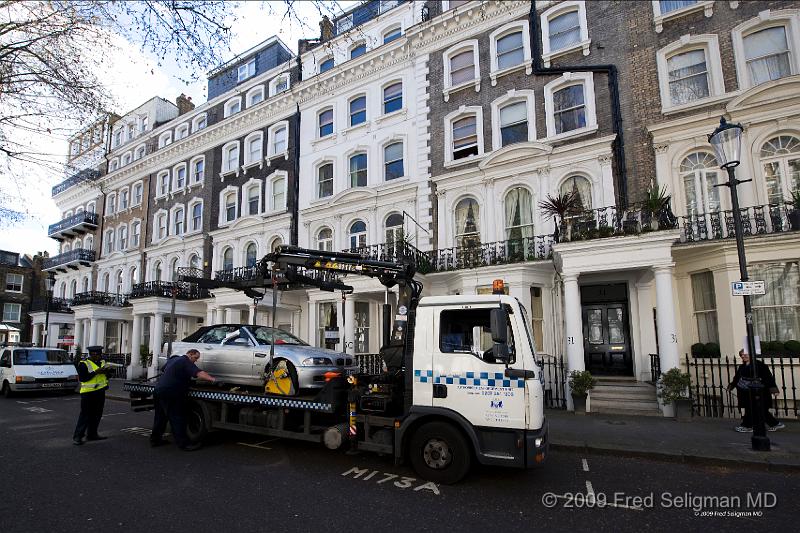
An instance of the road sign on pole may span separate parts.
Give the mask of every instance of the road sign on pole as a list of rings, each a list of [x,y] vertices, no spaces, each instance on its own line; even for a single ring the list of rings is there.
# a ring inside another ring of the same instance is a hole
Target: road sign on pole
[[[735,296],[743,296],[762,295],[766,294],[765,281],[738,281],[731,283],[732,295]]]

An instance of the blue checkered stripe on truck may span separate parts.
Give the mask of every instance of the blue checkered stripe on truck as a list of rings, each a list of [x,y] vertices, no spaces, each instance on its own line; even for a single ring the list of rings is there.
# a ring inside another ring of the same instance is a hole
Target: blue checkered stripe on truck
[[[484,386],[512,388],[524,388],[524,379],[514,379],[506,378],[504,374],[500,372],[466,372],[462,374],[434,374],[433,370],[414,370],[414,382],[425,383],[455,385]]]

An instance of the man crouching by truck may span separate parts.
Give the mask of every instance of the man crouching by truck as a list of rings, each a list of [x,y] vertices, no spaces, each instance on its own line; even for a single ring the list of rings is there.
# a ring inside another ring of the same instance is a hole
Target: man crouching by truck
[[[200,448],[200,443],[191,443],[188,438],[186,429],[187,421],[186,415],[188,391],[192,378],[213,382],[217,381],[214,377],[199,369],[195,364],[200,357],[200,351],[192,349],[182,356],[173,356],[168,359],[154,390],[155,416],[150,441],[153,447],[168,443],[163,437],[167,421],[169,421],[176,444],[181,450],[192,451]]]

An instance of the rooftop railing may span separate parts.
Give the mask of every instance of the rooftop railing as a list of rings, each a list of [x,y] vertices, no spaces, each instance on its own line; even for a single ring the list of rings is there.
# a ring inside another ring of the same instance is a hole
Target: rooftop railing
[[[64,267],[78,263],[85,263],[87,264],[95,261],[96,255],[94,250],[81,249],[79,248],[51,257],[44,261],[43,268],[45,270],[51,269],[63,266]]]
[[[55,196],[77,184],[86,181],[93,181],[99,178],[100,172],[93,169],[84,169],[74,174],[52,188],[52,196]]]
[[[49,226],[47,235],[52,236],[79,226],[86,226],[88,230],[96,228],[98,224],[98,216],[96,213],[83,211],[75,214]],[[94,226],[94,228],[89,227]]]

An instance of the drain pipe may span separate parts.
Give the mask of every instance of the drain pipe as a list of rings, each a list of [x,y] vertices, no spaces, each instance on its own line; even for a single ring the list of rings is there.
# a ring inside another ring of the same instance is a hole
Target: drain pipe
[[[550,67],[546,68],[542,66],[539,31],[539,19],[537,15],[536,1],[532,0],[529,16],[529,25],[532,59],[532,74],[537,75],[547,75],[562,74],[572,72],[590,72],[607,74],[612,114],[612,128],[616,137],[612,146],[615,161],[617,168],[618,179],[617,188],[619,192],[619,207],[626,208],[628,203],[627,171],[623,137],[621,108],[619,98],[618,73],[616,65],[611,64],[603,65],[565,67]]]

